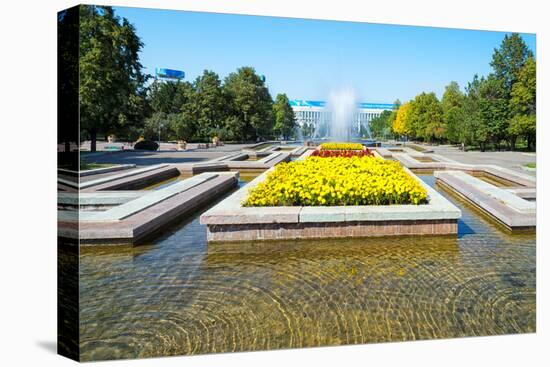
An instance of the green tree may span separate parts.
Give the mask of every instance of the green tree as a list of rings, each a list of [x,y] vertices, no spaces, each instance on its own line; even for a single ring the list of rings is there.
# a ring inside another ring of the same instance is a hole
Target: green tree
[[[161,134],[161,138],[167,140],[191,140],[195,139],[195,133],[197,129],[197,116],[196,109],[192,102],[194,98],[195,92],[194,86],[190,82],[174,81],[154,81],[150,87],[149,96],[149,103],[153,111],[152,115],[146,119],[143,134],[147,139],[155,140],[159,139],[159,127]]]
[[[288,140],[293,134],[295,130],[296,126],[296,122],[295,118],[294,113],[290,105],[289,100],[286,94],[278,94],[273,105],[273,110],[275,121],[274,129],[278,135],[282,136],[284,140]]]
[[[394,111],[392,110],[384,110],[381,114],[375,117],[370,121],[369,125],[372,136],[378,138],[386,138],[390,134],[391,128],[391,124],[390,117]]]
[[[464,122],[463,109],[464,99],[464,95],[460,90],[459,84],[453,81],[445,88],[441,103],[443,114],[443,118],[446,128],[446,132],[445,136],[450,142],[457,143],[457,142],[464,143],[464,139],[462,135],[464,128],[463,124]]]
[[[410,109],[408,113],[408,117],[412,132],[415,137],[428,141],[440,140],[444,137],[445,131],[445,125],[443,119],[443,113],[441,105],[435,94],[436,93],[425,93],[423,92],[415,97],[415,99],[411,102]]]
[[[58,144],[64,144],[64,150],[58,154],[58,165],[73,170],[78,170],[78,160],[76,152],[71,151],[71,145],[78,144],[80,134],[74,127],[75,121],[79,113],[78,89],[79,85],[79,8],[69,8],[58,13],[58,34],[57,38],[58,56],[58,62],[57,66],[58,72],[58,93],[57,97],[58,129],[57,128]]]
[[[518,130],[514,128],[510,128],[511,121],[519,121],[513,118],[516,114],[509,102],[512,97],[512,90],[513,86],[518,80],[521,71],[528,59],[533,57],[533,53],[527,46],[521,36],[516,33],[505,36],[499,48],[494,50],[491,63],[490,64],[494,71],[487,79],[487,88],[495,88],[495,91],[481,94],[490,94],[489,98],[492,99],[493,106],[484,105],[486,122],[490,123],[489,129],[495,144],[499,145],[502,139],[507,140],[510,148],[514,149],[517,136]],[[496,120],[490,121],[491,117]]]
[[[145,102],[146,92],[144,86],[147,76],[142,73],[142,66],[139,60],[139,53],[143,44],[137,35],[133,26],[126,19],[115,16],[114,11],[111,7],[103,6],[81,5],[80,10],[80,33],[79,60],[80,82],[79,86],[81,131],[89,136],[91,140],[91,150],[96,151],[97,134],[117,133],[143,123],[143,118],[146,112],[146,106]]]
[[[193,84],[194,88],[194,93],[191,99],[193,114],[196,118],[197,128],[196,132],[201,140],[210,140],[225,123],[227,117],[226,108],[226,99],[222,89],[221,81],[218,75],[214,71],[204,70],[203,74],[195,79]]]
[[[518,74],[517,80],[512,87],[511,96],[509,103],[509,108],[512,114],[509,126],[509,134],[524,137],[527,141],[528,148],[534,151],[536,139],[536,62],[533,57],[529,57]]]
[[[153,140],[155,141],[159,140],[159,131],[161,136],[160,139],[170,140],[169,135],[170,137],[173,135],[170,129],[168,122],[168,116],[171,115],[164,112],[154,112],[150,117],[146,118],[143,131],[143,136],[148,140]]]
[[[472,81],[467,84],[466,93],[463,106],[463,119],[464,117],[463,128],[460,132],[460,140],[467,145],[478,145],[481,151],[485,151],[487,142],[489,138],[489,133],[486,125],[483,120],[480,105],[480,96],[481,80],[476,74]]]
[[[169,137],[172,140],[181,140],[188,141],[192,140],[196,135],[197,124],[190,114],[184,112],[180,112],[182,113],[170,114],[167,117]]]
[[[188,82],[176,81],[156,81],[151,84],[149,92],[149,102],[153,112],[163,112],[167,114],[178,113],[182,111],[184,105],[188,103],[194,91],[192,84]]]
[[[479,86],[479,106],[482,120],[488,132],[490,141],[499,149],[501,140],[507,140],[513,149],[515,142],[515,137],[509,136],[507,132],[509,124],[509,115],[507,98],[503,80],[498,78],[494,74],[490,74],[487,78],[481,78]]]
[[[236,139],[245,140],[255,140],[263,138],[269,138],[273,136],[273,132],[274,120],[272,107],[273,101],[263,80],[255,71],[253,67],[241,67],[235,72],[229,74],[225,80],[224,87],[224,92],[229,102],[230,113],[226,121],[226,125]]]
[[[503,83],[505,90],[510,93],[513,85],[518,78],[520,71],[528,58],[533,57],[533,52],[529,49],[520,35],[516,33],[512,33],[511,35],[505,35],[505,36],[499,48],[494,50],[491,63],[496,78],[501,79]]]
[[[304,122],[300,129],[301,134],[304,140],[312,138],[315,131],[315,125],[312,123],[310,123]]]

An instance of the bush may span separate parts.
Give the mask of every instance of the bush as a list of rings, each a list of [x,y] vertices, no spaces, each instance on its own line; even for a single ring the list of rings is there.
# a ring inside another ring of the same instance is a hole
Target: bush
[[[141,150],[154,151],[158,150],[159,146],[159,144],[153,141],[149,140],[141,140],[143,141],[138,141],[134,146],[135,151],[136,150]]]
[[[422,204],[427,202],[427,191],[422,184],[408,174],[398,162],[369,157],[331,158],[310,157],[303,161],[296,161],[288,163],[281,163],[268,175],[266,179],[250,190],[248,197],[241,203],[245,206],[327,206],[358,205]]]

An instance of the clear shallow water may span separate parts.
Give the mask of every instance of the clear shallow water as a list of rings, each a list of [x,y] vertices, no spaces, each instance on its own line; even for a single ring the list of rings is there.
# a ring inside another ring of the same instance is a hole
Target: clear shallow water
[[[175,225],[151,243],[140,247],[123,249],[92,249],[82,251],[80,257],[80,296],[81,350],[83,360],[93,360],[318,346],[518,333],[535,331],[535,234],[509,235],[455,198],[451,198],[463,211],[458,237],[425,237],[249,243],[207,245],[205,228],[199,224],[199,214]],[[422,177],[433,185],[433,176]]]

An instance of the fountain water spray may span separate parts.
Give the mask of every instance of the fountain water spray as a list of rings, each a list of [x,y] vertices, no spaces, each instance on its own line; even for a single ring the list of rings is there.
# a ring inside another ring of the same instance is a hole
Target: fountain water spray
[[[347,141],[351,140],[351,139],[355,129],[354,125],[357,112],[357,101],[356,94],[353,88],[347,87],[332,91],[329,95],[328,102],[325,109],[331,113],[331,117],[329,123],[328,135],[334,140]]]

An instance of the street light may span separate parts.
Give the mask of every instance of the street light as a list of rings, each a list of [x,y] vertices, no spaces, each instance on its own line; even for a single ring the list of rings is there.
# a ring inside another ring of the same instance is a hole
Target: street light
[[[159,123],[158,138],[158,142],[160,147],[161,137],[161,129],[163,126],[163,124],[161,123]]]

